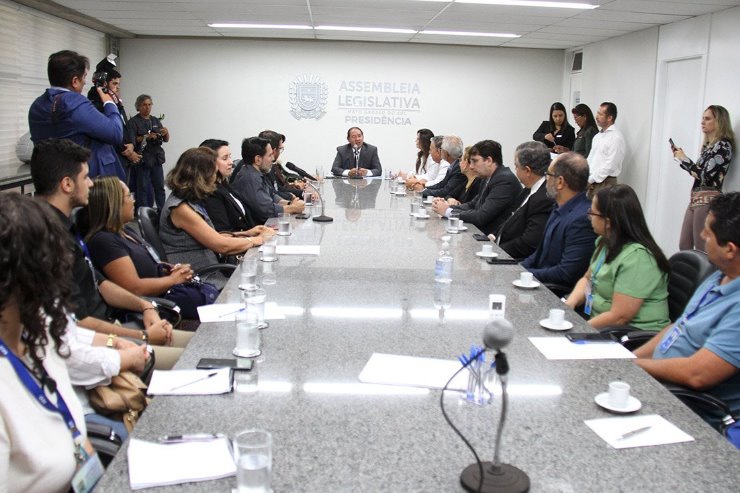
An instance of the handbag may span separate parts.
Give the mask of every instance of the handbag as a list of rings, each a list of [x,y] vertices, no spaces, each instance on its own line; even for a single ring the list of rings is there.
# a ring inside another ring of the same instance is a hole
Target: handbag
[[[109,385],[96,387],[88,391],[91,406],[96,412],[123,422],[129,432],[132,431],[141,414],[147,406],[149,401],[145,393],[147,387],[138,376],[129,371],[125,371],[114,377]]]
[[[215,285],[202,281],[196,276],[191,281],[173,286],[165,294],[164,298],[177,304],[180,308],[182,316],[187,319],[195,320],[199,320],[197,309],[198,306],[213,304],[218,296],[219,292]]]

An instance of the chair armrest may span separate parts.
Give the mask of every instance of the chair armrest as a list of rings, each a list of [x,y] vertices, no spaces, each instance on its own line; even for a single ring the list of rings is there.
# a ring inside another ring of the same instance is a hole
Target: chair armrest
[[[197,272],[196,275],[200,276],[214,272],[221,272],[228,277],[233,273],[236,268],[236,265],[230,264],[214,264],[207,266]]]
[[[707,410],[716,412],[723,415],[731,415],[730,409],[723,401],[708,393],[696,391],[691,389],[674,384],[664,383],[664,386],[674,395],[686,404],[693,403]]]
[[[619,338],[619,342],[627,349],[631,351],[638,348],[646,343],[656,335],[656,332],[651,331],[639,330],[634,330],[623,335]]]

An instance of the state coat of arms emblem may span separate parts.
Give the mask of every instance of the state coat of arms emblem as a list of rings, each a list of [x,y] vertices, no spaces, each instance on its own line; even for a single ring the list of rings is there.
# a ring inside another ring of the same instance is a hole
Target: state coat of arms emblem
[[[328,96],[328,86],[319,76],[308,74],[301,74],[294,79],[290,84],[289,88],[290,112],[297,120],[304,119],[312,119],[319,120],[325,115]]]

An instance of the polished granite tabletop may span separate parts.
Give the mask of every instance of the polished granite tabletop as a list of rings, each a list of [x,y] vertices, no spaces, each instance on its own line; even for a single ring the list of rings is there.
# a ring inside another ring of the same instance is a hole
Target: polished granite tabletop
[[[373,352],[451,359],[479,343],[486,323],[488,295],[494,293],[507,296],[506,316],[515,326],[515,336],[507,351],[511,368],[509,415],[503,437],[501,459],[527,472],[533,492],[556,492],[739,491],[740,453],[630,360],[549,361],[526,339],[531,336],[562,336],[539,327],[538,321],[547,317],[549,309],[564,305],[547,289],[522,290],[511,285],[522,270],[518,265],[491,265],[474,255],[481,245],[470,236],[474,229],[452,236],[451,251],[455,260],[449,309],[435,306],[434,264],[447,223],[436,216],[421,221],[410,216],[409,197],[393,196],[388,180],[333,180],[321,184],[327,214],[335,219],[330,223],[293,219],[293,235],[279,239],[280,244],[320,245],[320,256],[281,256],[275,264],[260,263],[260,276],[269,301],[278,303],[287,318],[273,321],[262,333],[262,352],[251,373],[237,375],[236,391],[227,395],[190,397],[156,396],[132,434],[141,439],[190,432],[220,432],[233,436],[245,428],[262,428],[273,433],[273,487],[275,492],[340,492],[462,491],[458,474],[475,459],[444,421],[439,406],[440,391],[371,386],[359,383],[358,376]],[[643,407],[637,414],[660,414],[696,439],[689,443],[615,450],[584,425],[584,420],[614,416],[593,401],[614,380],[627,381]],[[458,392],[446,392],[444,403],[453,420],[485,460],[491,460],[501,401],[482,407],[463,402]],[[228,358],[235,344],[234,322],[202,324],[175,368],[193,368],[201,357]],[[128,473],[124,446],[95,491],[128,491]],[[231,491],[236,478],[151,489],[155,491]],[[239,301],[237,274],[221,294],[220,302]],[[578,332],[591,330],[573,311],[565,313]]]

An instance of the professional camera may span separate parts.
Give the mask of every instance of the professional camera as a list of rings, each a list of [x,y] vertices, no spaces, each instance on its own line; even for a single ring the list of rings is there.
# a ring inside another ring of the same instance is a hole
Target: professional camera
[[[107,85],[108,79],[108,73],[104,71],[96,71],[92,77],[92,82],[95,87],[100,87],[104,93],[108,93]]]
[[[157,133],[149,131],[157,137],[153,139],[149,143],[155,145],[160,145],[160,147],[163,143],[163,136],[161,133]]]

